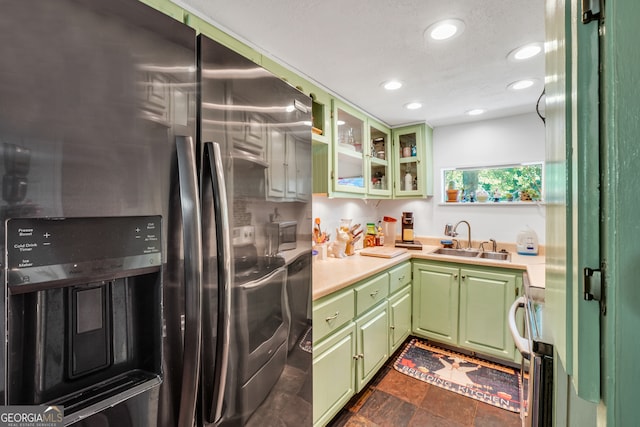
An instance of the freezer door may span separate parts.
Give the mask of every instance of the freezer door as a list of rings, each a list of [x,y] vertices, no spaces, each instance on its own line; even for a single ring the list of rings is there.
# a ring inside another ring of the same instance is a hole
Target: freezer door
[[[0,224],[11,218],[60,218],[158,216],[162,221],[162,301],[147,300],[147,304],[161,304],[165,331],[159,327],[164,347],[163,354],[162,385],[81,421],[78,425],[133,426],[176,425],[181,392],[183,338],[180,321],[185,309],[182,215],[178,201],[176,135],[194,137],[196,129],[196,71],[194,30],[136,0],[113,0],[106,2],[87,0],[62,0],[51,2],[25,0],[17,2],[3,2],[3,11],[0,15],[0,56],[5,59],[0,70],[0,180],[3,188],[0,203]],[[6,403],[6,356],[12,349],[8,349],[6,288],[0,294],[0,334],[1,403]],[[4,225],[0,230],[0,253],[5,253]],[[1,283],[6,286],[5,270],[1,269]]]

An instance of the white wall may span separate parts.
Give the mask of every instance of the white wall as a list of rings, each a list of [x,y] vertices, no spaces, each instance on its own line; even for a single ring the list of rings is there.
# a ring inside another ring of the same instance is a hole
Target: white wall
[[[416,235],[431,236],[442,236],[445,224],[465,220],[471,224],[473,240],[494,238],[502,242],[515,242],[518,232],[528,225],[536,232],[542,245],[545,240],[545,211],[543,205],[536,203],[518,204],[498,203],[450,204],[442,203],[442,181],[441,172],[442,168],[502,165],[545,160],[545,135],[543,123],[535,113],[510,117],[435,128],[433,134],[434,197],[425,199],[413,200],[390,200],[330,199],[314,197],[313,216],[321,218],[334,233],[340,218],[353,218],[355,223],[377,222],[382,216],[387,215],[400,219],[403,211],[414,211],[414,230]],[[461,238],[466,238],[466,230],[461,227]]]

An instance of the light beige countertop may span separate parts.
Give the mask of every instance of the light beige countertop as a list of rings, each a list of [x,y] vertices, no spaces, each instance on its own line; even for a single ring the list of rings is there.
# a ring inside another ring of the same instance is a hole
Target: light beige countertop
[[[511,259],[506,261],[443,255],[432,253],[441,246],[438,241],[431,238],[417,238],[423,242],[422,250],[411,250],[392,258],[384,258],[360,255],[359,251],[354,255],[343,258],[329,258],[322,260],[314,260],[312,269],[313,287],[313,301],[392,267],[407,260],[416,259],[422,259],[449,262],[455,262],[460,264],[485,266],[505,268],[527,271],[531,286],[544,288],[545,274],[545,258],[542,250],[540,255],[534,256],[517,254],[514,246],[506,244],[498,244],[498,249],[505,249],[511,253]]]

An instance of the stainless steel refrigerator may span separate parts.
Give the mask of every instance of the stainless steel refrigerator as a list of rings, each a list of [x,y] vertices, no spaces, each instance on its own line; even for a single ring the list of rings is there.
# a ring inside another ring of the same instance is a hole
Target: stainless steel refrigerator
[[[307,197],[302,193],[281,198],[268,191],[274,165],[270,142],[282,137],[302,153],[309,144],[309,99],[238,55],[212,42],[209,58],[192,29],[134,0],[93,1],[83,0],[38,1],[4,2],[0,23],[0,138],[2,197],[0,203],[3,287],[0,322],[3,336],[0,362],[1,404],[64,407],[64,424],[114,426],[246,425],[259,412],[262,425],[269,424],[269,412],[278,412],[276,394],[292,388],[285,386],[290,360],[296,360],[298,394],[311,406],[305,364],[285,344],[291,337],[291,303],[287,288],[288,266],[310,252]],[[297,222],[300,239],[294,251],[265,253],[264,231],[270,221],[265,211],[279,212]],[[289,172],[302,189],[310,178],[310,157],[299,156]]]

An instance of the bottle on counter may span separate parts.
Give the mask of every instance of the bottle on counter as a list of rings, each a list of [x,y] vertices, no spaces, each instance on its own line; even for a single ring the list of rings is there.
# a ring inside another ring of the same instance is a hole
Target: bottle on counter
[[[384,235],[383,231],[380,220],[378,223],[378,224],[376,240],[376,246],[384,246]]]

